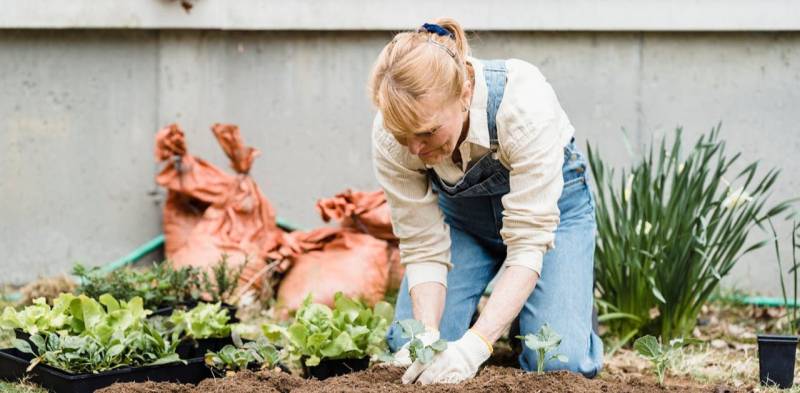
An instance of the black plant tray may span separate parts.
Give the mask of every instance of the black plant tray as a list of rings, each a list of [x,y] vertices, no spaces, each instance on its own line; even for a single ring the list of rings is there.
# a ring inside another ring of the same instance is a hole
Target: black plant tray
[[[185,309],[187,310],[195,307],[199,303],[195,301],[191,302],[182,303],[178,305],[159,307],[154,310],[150,315],[150,317],[157,316],[170,316],[175,309]],[[230,318],[229,323],[237,323],[241,321],[235,316],[238,309],[236,306],[225,303],[222,303],[221,307],[228,310]]]
[[[0,380],[15,381],[28,376],[30,381],[56,393],[78,393],[91,392],[118,382],[142,382],[146,381],[188,383],[195,384],[213,375],[205,365],[202,358],[191,359],[185,364],[180,362],[161,365],[137,367],[127,367],[95,374],[73,374],[42,364],[37,365],[31,372],[25,372],[33,356],[21,352],[15,349],[1,349],[0,354]]]
[[[799,340],[798,336],[766,335],[757,335],[759,362],[759,377],[761,385],[776,385],[782,389],[788,389],[793,385],[796,350]]]
[[[183,340],[178,346],[176,351],[182,359],[203,358],[207,351],[219,352],[225,345],[233,345],[233,340],[229,335],[228,337],[218,338],[211,338],[195,340]]]
[[[306,376],[310,378],[325,379],[367,369],[371,358],[368,357],[357,359],[337,359],[333,360],[329,359],[324,359],[316,366],[306,367]]]

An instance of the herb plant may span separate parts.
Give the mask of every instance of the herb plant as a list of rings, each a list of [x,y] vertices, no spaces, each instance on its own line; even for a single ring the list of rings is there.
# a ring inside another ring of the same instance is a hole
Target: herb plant
[[[685,345],[695,342],[697,340],[686,340],[682,338],[677,338],[670,341],[668,345],[662,345],[654,336],[648,335],[637,339],[634,343],[634,349],[643,357],[651,361],[658,380],[658,384],[663,386],[665,376],[668,368],[673,358]]]
[[[621,345],[636,335],[649,334],[660,336],[663,341],[689,334],[695,325],[701,307],[743,255],[764,246],[766,242],[748,242],[748,235],[752,229],[789,208],[790,201],[767,205],[767,200],[778,176],[778,170],[773,169],[758,175],[758,162],[740,165],[739,154],[729,155],[725,150],[725,142],[720,139],[720,127],[716,127],[708,134],[702,135],[686,155],[683,151],[682,131],[678,129],[670,147],[665,137],[658,146],[651,146],[644,156],[618,177],[594,149],[589,148],[588,155],[596,185],[597,246],[595,250],[595,273],[601,313],[600,320],[605,322],[611,336],[621,338]],[[737,173],[734,166],[744,167]]]
[[[532,350],[536,351],[538,355],[537,370],[538,373],[543,373],[545,365],[548,362],[555,359],[563,363],[568,362],[568,357],[561,354],[555,354],[548,357],[548,353],[552,352],[560,345],[562,338],[558,333],[545,323],[536,334],[530,333],[524,336],[517,336],[517,338],[524,340],[525,345]]]
[[[418,360],[425,364],[430,362],[435,354],[444,351],[447,347],[447,341],[442,339],[438,340],[426,346],[422,340],[418,338],[419,334],[424,333],[425,329],[424,325],[420,321],[412,319],[407,319],[398,322],[402,330],[402,336],[410,339],[408,348],[410,358],[412,362]]]
[[[354,359],[372,355],[378,356],[388,351],[385,337],[394,312],[392,306],[384,302],[378,302],[373,308],[369,308],[359,301],[347,297],[340,292],[335,294],[333,310],[325,305],[313,303],[310,294],[304,301],[296,313],[294,322],[287,327],[270,324],[262,326],[266,337],[273,341],[282,340],[288,352],[290,362],[301,362],[306,366],[316,366],[324,359]]]
[[[81,283],[77,290],[81,294],[96,298],[103,294],[109,294],[118,299],[130,299],[137,296],[142,298],[146,308],[151,309],[167,306],[172,306],[197,299],[199,292],[198,284],[200,280],[200,275],[196,268],[190,267],[174,268],[168,261],[154,265],[148,269],[140,269],[123,268],[106,274],[101,269],[96,267],[88,269],[82,265],[78,264],[73,267],[73,274],[79,277]]]
[[[211,276],[205,271],[202,272],[202,290],[209,296],[212,302],[221,302],[232,303],[232,299],[235,292],[238,287],[240,278],[247,264],[247,260],[239,266],[235,267],[228,264],[228,256],[223,254],[221,260],[213,267]]]

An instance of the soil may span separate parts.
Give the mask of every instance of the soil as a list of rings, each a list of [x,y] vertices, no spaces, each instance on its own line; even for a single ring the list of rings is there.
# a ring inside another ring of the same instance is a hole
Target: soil
[[[207,379],[196,386],[165,383],[136,383],[116,384],[98,391],[104,393],[146,393],[157,392],[180,393],[202,393],[287,392],[298,393],[339,392],[343,393],[373,391],[386,392],[429,392],[433,393],[456,392],[553,392],[558,393],[584,392],[623,393],[630,392],[657,393],[670,392],[707,392],[711,393],[744,392],[748,390],[730,388],[723,386],[700,385],[686,380],[670,380],[665,387],[658,386],[653,378],[608,376],[594,379],[587,379],[580,375],[564,371],[544,374],[527,373],[515,368],[487,366],[474,378],[461,384],[449,385],[444,384],[430,385],[404,385],[399,382],[405,369],[381,366],[355,373],[322,381],[305,379],[281,372],[269,371],[252,372],[246,371],[221,379]]]

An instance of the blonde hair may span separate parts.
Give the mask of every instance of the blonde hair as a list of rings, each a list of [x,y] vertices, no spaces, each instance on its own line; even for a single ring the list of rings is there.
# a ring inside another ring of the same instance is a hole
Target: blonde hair
[[[433,33],[421,28],[419,30],[399,33],[382,50],[372,70],[369,87],[372,103],[381,111],[385,128],[396,135],[419,130],[428,119],[421,118],[422,105],[421,100],[428,97],[440,97],[446,104],[460,97],[464,90],[464,84],[468,77],[466,63],[466,57],[470,55],[470,49],[463,29],[458,22],[450,18],[438,18],[434,22],[452,34],[450,36]]]

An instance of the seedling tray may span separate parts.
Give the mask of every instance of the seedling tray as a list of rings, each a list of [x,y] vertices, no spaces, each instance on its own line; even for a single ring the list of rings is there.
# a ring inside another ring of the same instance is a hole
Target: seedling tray
[[[74,374],[43,364],[39,364],[30,372],[25,372],[33,356],[14,349],[1,349],[0,354],[0,380],[15,381],[28,376],[30,381],[56,393],[80,393],[91,392],[118,382],[143,382],[148,381],[186,383],[196,384],[202,380],[212,376],[210,371],[205,365],[202,358],[198,358],[187,360],[187,365],[181,362],[162,365],[122,368],[96,374]]]

